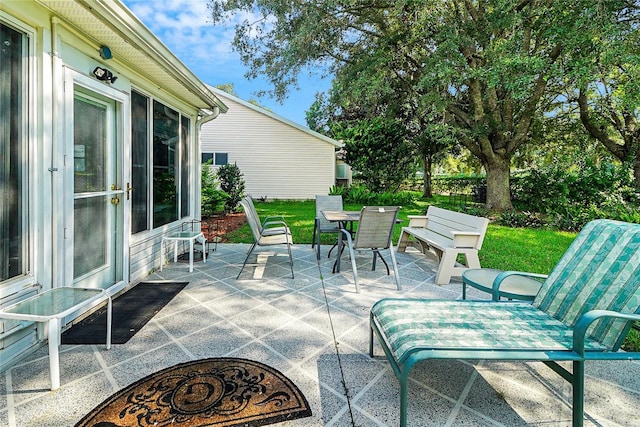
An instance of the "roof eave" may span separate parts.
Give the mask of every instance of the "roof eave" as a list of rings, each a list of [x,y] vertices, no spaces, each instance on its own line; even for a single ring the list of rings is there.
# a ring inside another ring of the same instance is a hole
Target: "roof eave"
[[[75,0],[101,19],[103,23],[125,40],[134,48],[141,49],[155,62],[170,75],[178,81],[187,89],[204,102],[208,108],[213,109],[217,106],[223,113],[229,110],[227,106],[196,76],[122,3],[118,0]]]

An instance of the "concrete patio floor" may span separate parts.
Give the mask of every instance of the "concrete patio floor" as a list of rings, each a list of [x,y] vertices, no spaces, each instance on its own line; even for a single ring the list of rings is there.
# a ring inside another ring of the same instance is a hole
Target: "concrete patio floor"
[[[249,245],[219,244],[206,263],[198,262],[192,274],[185,263],[169,263],[163,272],[156,272],[144,280],[189,281],[189,285],[126,344],[114,346],[108,351],[100,345],[61,346],[61,389],[51,393],[46,345],[0,375],[0,426],[72,426],[105,398],[131,383],[158,370],[189,360],[227,356],[256,360],[276,368],[297,384],[311,405],[313,417],[277,424],[283,426],[397,426],[399,422],[399,385],[376,342],[376,358],[368,357],[368,311],[374,302],[385,297],[408,297],[454,299],[461,298],[461,283],[454,279],[449,286],[434,286],[435,261],[414,252],[397,254],[403,290],[397,291],[392,276],[387,276],[381,263],[376,272],[370,272],[370,253],[357,256],[362,293],[356,295],[350,265],[345,260],[341,274],[331,274],[333,259],[327,259],[325,246],[320,264],[308,244],[293,246],[295,279],[291,279],[286,251],[257,251],[239,280],[235,279]],[[566,426],[571,424],[571,386],[540,362],[498,362],[432,361],[419,364],[412,373],[408,418],[410,426]],[[640,426],[640,362],[588,362],[586,386],[586,426]],[[488,295],[470,289],[468,298],[487,299]]]

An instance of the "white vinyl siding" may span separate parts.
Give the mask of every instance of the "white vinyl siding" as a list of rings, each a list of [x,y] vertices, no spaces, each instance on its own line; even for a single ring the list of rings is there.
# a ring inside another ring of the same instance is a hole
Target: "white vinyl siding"
[[[248,105],[234,97],[215,91],[229,108],[228,112],[203,126],[201,136],[202,152],[216,153],[221,152],[228,153],[228,164],[237,164],[244,177],[246,185],[245,192],[253,197],[263,197],[283,199],[312,199],[317,194],[327,194],[335,182],[335,149],[339,144],[314,132],[292,123],[271,113],[261,111],[258,107]]]

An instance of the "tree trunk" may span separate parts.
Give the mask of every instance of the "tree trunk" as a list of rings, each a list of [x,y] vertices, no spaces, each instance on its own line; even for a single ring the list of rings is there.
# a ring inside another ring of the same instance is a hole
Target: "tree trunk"
[[[495,156],[491,164],[485,164],[485,169],[487,176],[487,192],[486,209],[490,211],[495,211],[500,212],[513,209],[510,193],[510,160],[501,157]]]
[[[432,182],[431,180],[432,176],[431,172],[432,162],[430,156],[426,155],[427,156],[423,156],[423,163],[424,177],[423,175],[424,187],[423,198],[429,198],[433,197],[432,186]]]
[[[636,153],[634,161],[633,172],[634,180],[633,184],[635,189],[640,192],[640,153]]]

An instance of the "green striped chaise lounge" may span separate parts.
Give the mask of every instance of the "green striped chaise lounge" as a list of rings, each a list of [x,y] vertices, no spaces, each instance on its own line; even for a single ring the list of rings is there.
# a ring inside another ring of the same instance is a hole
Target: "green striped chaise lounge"
[[[543,361],[573,386],[572,426],[582,426],[584,418],[584,365],[587,360],[621,360],[640,359],[640,352],[628,352],[618,351],[633,321],[640,321],[640,225],[607,220],[598,220],[587,223],[545,281],[533,303],[511,302],[411,299],[382,299],[372,307],[370,315],[370,354],[372,358],[375,334],[400,384],[400,426],[407,427],[408,380],[413,367],[420,361],[428,359],[474,359]],[[572,361],[572,370],[559,366],[558,361]]]

